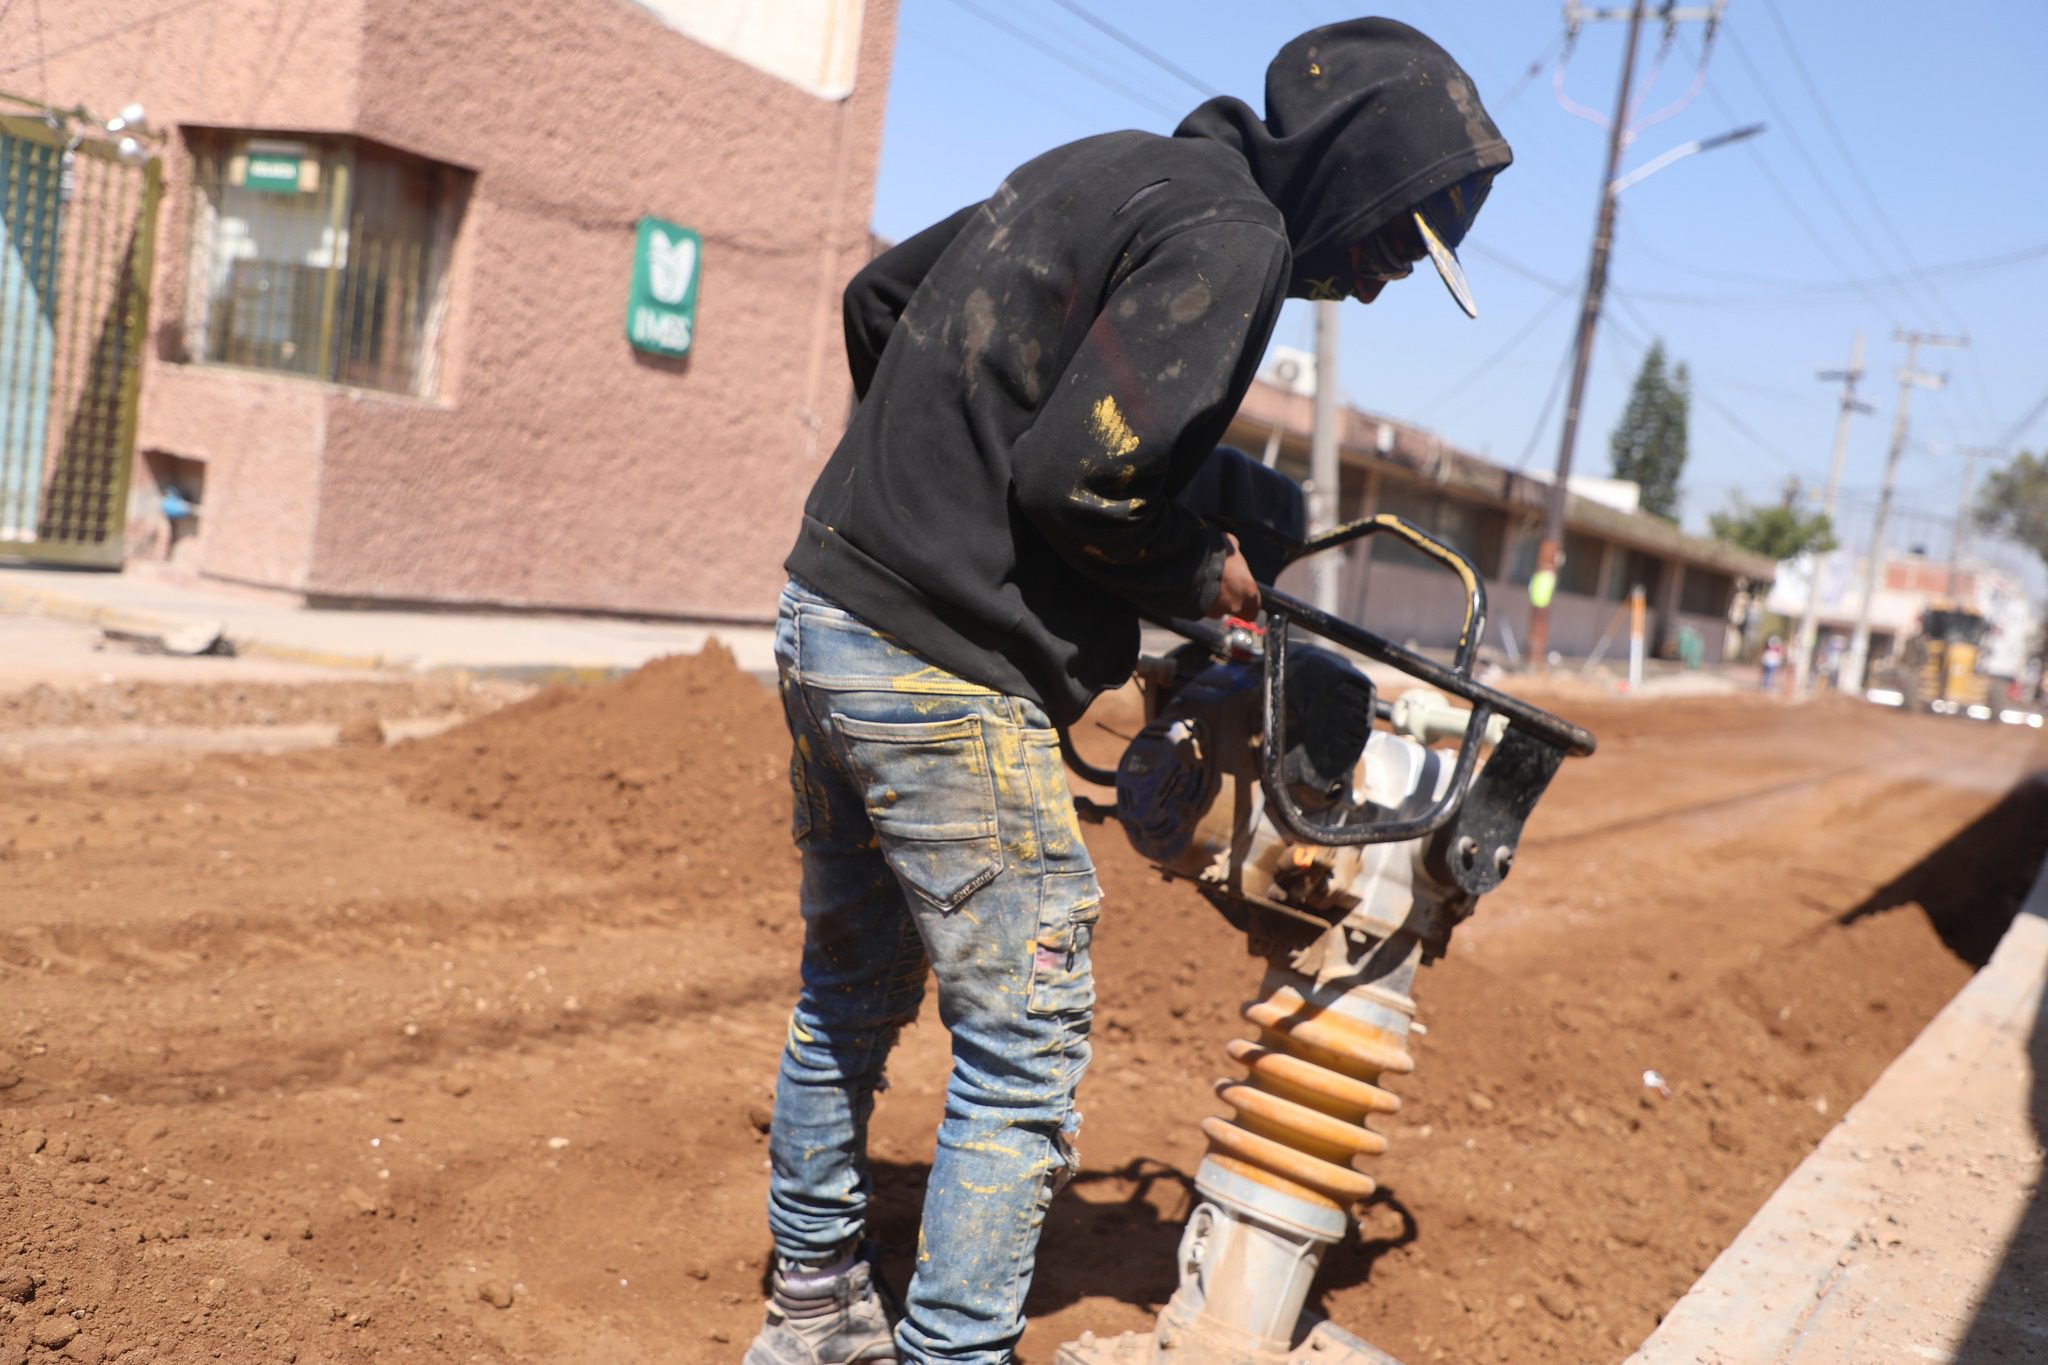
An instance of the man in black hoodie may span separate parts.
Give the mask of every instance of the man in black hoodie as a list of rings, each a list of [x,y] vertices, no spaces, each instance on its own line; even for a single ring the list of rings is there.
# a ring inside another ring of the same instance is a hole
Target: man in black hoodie
[[[1255,613],[1259,590],[1233,541],[1176,502],[1244,396],[1284,297],[1371,299],[1428,256],[1467,313],[1474,311],[1453,253],[1510,153],[1463,70],[1433,41],[1397,22],[1365,19],[1316,29],[1288,43],[1268,69],[1264,119],[1235,98],[1209,101],[1168,137],[1125,131],[1069,143],[1019,168],[993,194],[888,251],[855,276],[845,294],[848,355],[860,407],[809,497],[779,618],[777,652],[792,752],[793,830],[802,855],[803,987],[783,1053],[771,1139],[770,1219],[778,1254],[767,1324],[746,1357],[750,1365],[902,1360],[1005,1361],[1015,1345],[1047,1201],[1076,1167],[1074,1089],[1086,1062],[1094,992],[1087,948],[1101,899],[1062,776],[1055,733],[1132,671],[1141,611],[1176,617]],[[864,1254],[867,1119],[895,1033],[916,1015],[927,976],[935,976],[954,1059],[904,1315],[892,1341]]]

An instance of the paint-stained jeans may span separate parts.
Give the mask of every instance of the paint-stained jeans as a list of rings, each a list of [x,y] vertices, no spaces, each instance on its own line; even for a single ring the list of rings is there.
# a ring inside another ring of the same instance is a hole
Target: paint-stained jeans
[[[916,1016],[928,973],[937,980],[939,1015],[952,1036],[953,1063],[898,1345],[905,1361],[1007,1361],[1023,1327],[1022,1307],[1048,1202],[1074,1168],[1075,1088],[1087,1064],[1094,991],[1088,951],[1100,894],[1066,786],[1055,733],[1036,704],[972,684],[927,663],[817,595],[793,583],[781,600],[776,646],[782,696],[792,737],[793,832],[802,857],[803,984],[782,1057],[771,1136],[770,1223],[781,1255],[815,1261],[862,1234],[868,1195],[866,1128],[886,1058],[900,1028]]]

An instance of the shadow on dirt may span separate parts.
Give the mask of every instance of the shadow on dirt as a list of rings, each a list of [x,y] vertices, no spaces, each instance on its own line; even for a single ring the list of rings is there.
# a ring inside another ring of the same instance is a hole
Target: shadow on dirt
[[[1979,969],[1987,962],[2012,921],[2040,869],[2048,842],[2048,773],[2039,773],[2015,786],[1999,803],[1937,850],[1840,916],[1843,926],[1911,903],[1920,906],[1945,946],[1960,959]]]
[[[1191,1175],[1175,1166],[1143,1156],[1114,1169],[1083,1170],[1050,1206],[1026,1313],[1036,1317],[1090,1297],[1109,1297],[1149,1311],[1162,1307],[1177,1284],[1177,1253],[1183,1225],[1198,1198]],[[1356,1221],[1346,1239],[1327,1253],[1312,1294],[1311,1307],[1323,1306],[1326,1295],[1366,1282],[1379,1257],[1420,1237],[1419,1221],[1390,1188],[1382,1187],[1362,1207],[1363,1225],[1385,1235],[1363,1235]],[[873,1167],[873,1216],[870,1232],[879,1245],[882,1272],[900,1291],[910,1280],[922,1192],[930,1168],[924,1163],[876,1162]]]

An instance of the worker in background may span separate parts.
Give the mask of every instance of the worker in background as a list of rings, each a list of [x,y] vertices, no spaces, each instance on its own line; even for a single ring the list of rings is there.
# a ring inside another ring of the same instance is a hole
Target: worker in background
[[[1102,903],[1063,773],[1056,733],[1133,670],[1140,610],[1164,617],[1251,616],[1260,590],[1236,542],[1176,503],[1245,395],[1285,297],[1370,300],[1429,258],[1467,314],[1474,307],[1454,253],[1510,153],[1463,70],[1433,41],[1396,21],[1362,20],[1320,27],[1289,42],[1267,70],[1264,117],[1232,97],[1204,103],[1170,137],[1119,131],[1059,147],[1017,169],[994,193],[879,256],[845,291],[846,345],[859,408],[810,494],[780,607],[776,645],[782,697],[792,737],[793,834],[801,853],[802,991],[788,1026],[771,1129],[769,1219],[777,1252],[765,1325],[745,1356],[749,1365],[1010,1360],[1049,1199],[1078,1168],[1076,1086],[1089,1060],[1092,935]],[[901,1322],[879,1291],[863,1240],[869,1191],[866,1128],[891,1044],[917,1014],[929,975],[952,1043],[952,1068]]]

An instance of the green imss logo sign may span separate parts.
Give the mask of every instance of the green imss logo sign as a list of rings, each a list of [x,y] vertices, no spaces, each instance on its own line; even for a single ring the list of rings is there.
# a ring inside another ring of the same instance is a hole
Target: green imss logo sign
[[[627,339],[638,350],[669,357],[684,357],[692,346],[701,254],[701,237],[697,231],[651,217],[643,217],[638,224],[637,248],[626,323]]]

